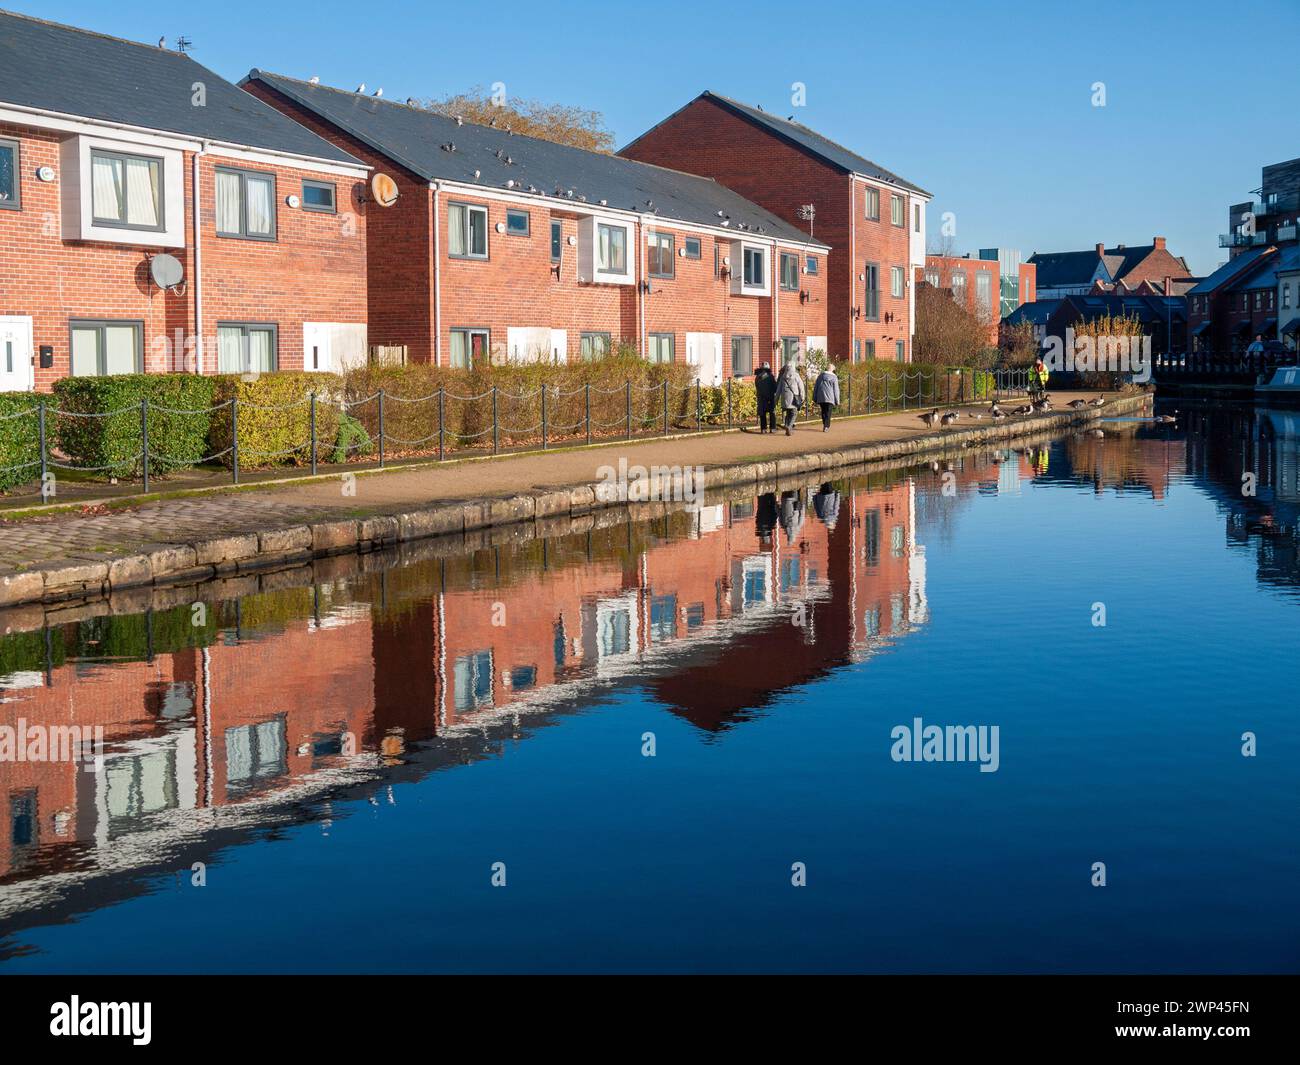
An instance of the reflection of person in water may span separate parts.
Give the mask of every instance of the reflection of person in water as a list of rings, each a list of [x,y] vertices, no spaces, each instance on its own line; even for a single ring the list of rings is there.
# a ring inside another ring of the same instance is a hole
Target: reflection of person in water
[[[787,543],[793,544],[798,538],[804,519],[804,503],[801,491],[784,491],[781,497],[781,524],[787,536]]]
[[[813,507],[815,515],[829,528],[834,528],[837,520],[840,503],[840,496],[831,483],[823,483],[813,498]]]
[[[777,523],[777,507],[775,493],[768,492],[758,496],[755,512],[755,532],[760,541],[766,544],[770,539]]]

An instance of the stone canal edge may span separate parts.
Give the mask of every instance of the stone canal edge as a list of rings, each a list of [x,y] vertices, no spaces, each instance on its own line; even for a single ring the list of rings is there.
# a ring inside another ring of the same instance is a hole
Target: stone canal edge
[[[0,576],[0,608],[32,604],[104,599],[112,592],[154,585],[195,584],[219,577],[305,563],[311,559],[351,553],[365,553],[404,542],[526,522],[549,522],[612,507],[627,507],[627,501],[600,499],[597,482],[497,498],[443,502],[398,513],[331,520],[227,535],[99,560],[60,560]],[[1104,406],[1029,416],[1002,423],[989,423],[761,461],[710,466],[704,470],[704,490],[774,481],[890,460],[912,460],[980,445],[988,446],[1028,436],[1057,432],[1112,416],[1136,412],[1151,401],[1146,392],[1109,398]]]

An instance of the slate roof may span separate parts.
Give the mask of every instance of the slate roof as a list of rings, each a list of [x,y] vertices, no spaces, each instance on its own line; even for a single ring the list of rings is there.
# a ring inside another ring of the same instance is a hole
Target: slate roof
[[[1064,301],[1058,298],[1053,298],[1022,304],[1002,319],[1004,324],[1012,326],[1017,325],[1023,321],[1028,321],[1036,325],[1043,325]]]
[[[1044,288],[1087,285],[1091,283],[1098,261],[1096,248],[1086,250],[1051,253],[1035,253],[1027,261],[1037,266],[1037,285]],[[1122,279],[1132,270],[1157,250],[1154,244],[1103,249],[1101,258],[1105,265],[1111,282]],[[1180,257],[1176,258],[1186,270],[1186,261]]]
[[[352,156],[183,54],[0,10],[0,103],[36,108],[75,117],[115,123],[341,163],[358,163]],[[192,106],[195,82],[204,84],[207,106]]]
[[[771,132],[825,161],[846,171],[876,178],[928,197],[929,192],[800,123],[706,90],[698,99],[710,99],[725,108],[764,127]]]
[[[426,181],[443,180],[474,184],[500,192],[513,180],[515,192],[544,194],[546,203],[573,190],[573,200],[597,207],[603,199],[609,208],[642,213],[651,210],[665,218],[719,227],[725,219],[738,235],[753,234],[827,247],[819,241],[711,179],[523,135],[511,135],[506,129],[469,123],[458,125],[455,119],[414,106],[325,86],[255,69],[248,75],[322,118]]]
[[[1275,249],[1269,247],[1253,248],[1231,259],[1219,267],[1193,288],[1187,295],[1199,295],[1213,293],[1225,284],[1238,280],[1248,272],[1259,267],[1262,259],[1275,253]]]

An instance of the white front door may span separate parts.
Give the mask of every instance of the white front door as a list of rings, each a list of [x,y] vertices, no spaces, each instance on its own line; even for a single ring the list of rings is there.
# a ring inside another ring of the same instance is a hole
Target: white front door
[[[696,368],[700,382],[705,385],[721,385],[723,378],[722,351],[722,335],[715,333],[686,333],[687,363]]]
[[[26,392],[32,390],[34,381],[33,364],[33,326],[31,316],[0,316],[0,392]]]

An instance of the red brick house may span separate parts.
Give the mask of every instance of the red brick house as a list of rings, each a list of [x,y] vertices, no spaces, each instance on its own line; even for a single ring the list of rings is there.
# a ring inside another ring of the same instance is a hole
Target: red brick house
[[[369,173],[362,163],[180,53],[8,13],[0,13],[0,352],[0,391],[47,389],[60,376],[182,370],[204,372],[303,368],[326,369],[365,355],[366,212],[355,205]]]
[[[1281,257],[1277,247],[1270,245],[1243,251],[1231,258],[1187,293],[1190,351],[1200,354],[1240,354],[1258,334],[1266,340],[1278,340],[1278,269]]]
[[[1150,245],[1133,246],[1119,245],[1108,249],[1101,242],[1089,250],[1033,254],[1027,261],[1037,267],[1036,283],[1038,299],[1060,298],[1073,295],[1087,295],[1099,281],[1107,286],[1122,282],[1131,292],[1143,281],[1164,285],[1167,281],[1190,278],[1192,274],[1184,259],[1168,251],[1165,237],[1156,236]]]
[[[891,358],[909,361],[914,327],[913,276],[925,263],[925,213],[931,194],[801,124],[707,91],[620,150],[626,157],[710,176],[832,247],[828,277],[828,332],[831,353],[837,358]]]
[[[935,288],[948,291],[956,302],[987,327],[988,342],[992,347],[997,345],[999,336],[1001,293],[1001,265],[997,259],[972,258],[967,256],[926,255],[924,270],[916,270],[916,280],[925,282]]]
[[[412,361],[467,367],[476,360],[517,361],[591,358],[625,342],[652,360],[696,365],[705,384],[752,372],[757,365],[827,346],[827,245],[711,179],[458,120],[417,107],[253,69],[242,83],[246,90],[359,157],[392,181],[389,205],[369,211],[370,331],[374,343],[406,345]]]

